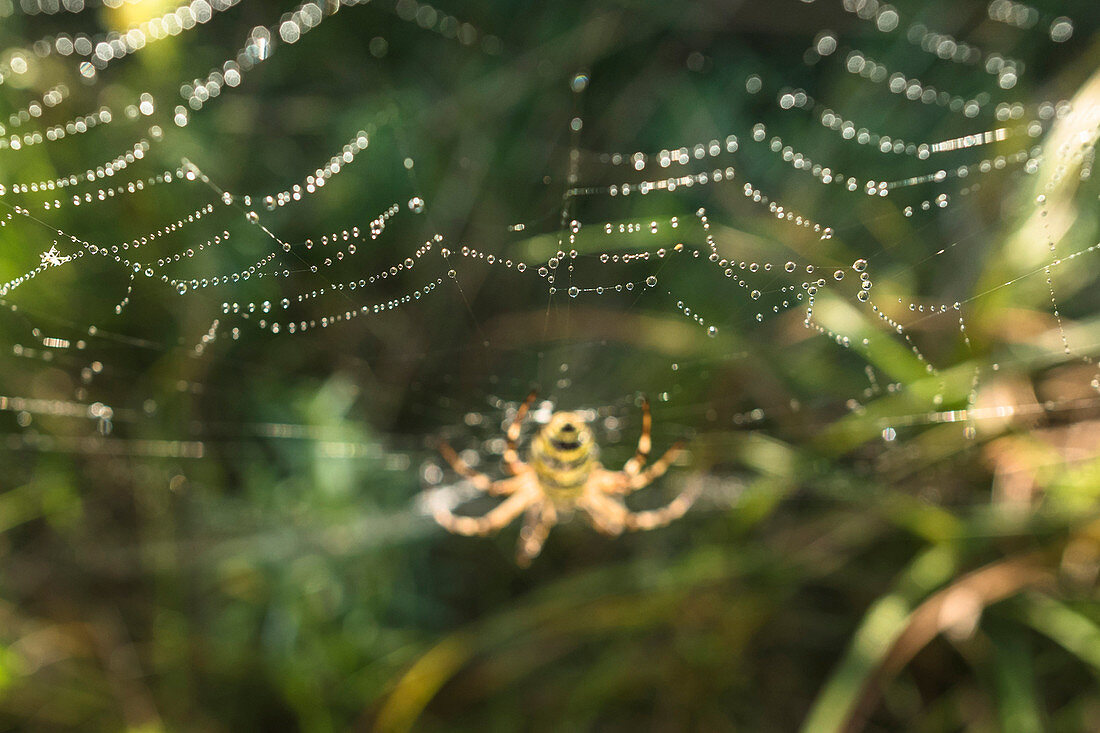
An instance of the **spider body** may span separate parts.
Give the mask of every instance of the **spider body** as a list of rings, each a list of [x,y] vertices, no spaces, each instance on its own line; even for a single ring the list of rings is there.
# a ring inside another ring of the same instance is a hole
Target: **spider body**
[[[503,528],[523,514],[525,518],[517,547],[517,563],[524,567],[539,554],[551,528],[560,518],[579,510],[599,532],[615,536],[626,530],[646,530],[666,525],[684,514],[695,499],[696,491],[690,486],[662,509],[635,512],[628,509],[619,497],[644,487],[663,474],[682,449],[680,444],[673,445],[661,458],[647,466],[651,445],[651,419],[648,401],[643,400],[643,425],[635,455],[618,472],[605,469],[599,459],[599,448],[592,430],[581,413],[563,411],[554,413],[532,440],[527,463],[520,459],[517,447],[523,421],[535,397],[534,391],[521,406],[507,431],[503,461],[511,477],[496,481],[472,469],[444,442],[439,449],[448,463],[482,492],[506,498],[481,517],[458,515],[445,507],[437,507],[434,512],[435,520],[447,530],[461,535],[486,535]]]

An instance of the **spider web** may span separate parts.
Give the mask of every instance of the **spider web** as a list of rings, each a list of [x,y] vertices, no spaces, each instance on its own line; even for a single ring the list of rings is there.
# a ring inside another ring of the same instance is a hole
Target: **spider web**
[[[502,452],[501,427],[532,385],[543,391],[536,422],[556,406],[591,409],[610,460],[630,456],[640,392],[653,395],[658,446],[688,437],[694,466],[719,506],[736,500],[749,477],[790,466],[801,449],[880,462],[919,460],[929,434],[978,443],[1018,427],[1085,419],[1097,406],[1095,146],[1100,120],[1087,52],[1096,17],[1086,6],[1073,18],[998,0],[937,15],[930,6],[905,11],[869,0],[719,10],[649,8],[628,31],[613,14],[588,9],[562,27],[553,12],[482,8],[467,20],[425,3],[311,3],[282,9],[223,0],[165,7],[28,0],[3,5],[0,93],[5,105],[0,210],[6,375],[4,450],[10,459],[81,456],[80,477],[109,465],[135,483],[224,485],[320,481],[336,494],[367,494],[375,476],[409,522],[411,484],[444,485],[448,502],[463,497],[428,446],[440,434],[459,444],[474,465]]]
[[[42,595],[41,587],[102,591],[166,639],[188,638],[175,614],[190,602],[160,582],[181,577],[213,617],[243,619],[280,670],[339,669],[351,683],[315,690],[290,681],[293,698],[316,697],[335,719],[359,720],[364,698],[379,699],[411,660],[407,634],[440,622],[407,599],[488,588],[494,557],[502,578],[514,535],[499,544],[447,537],[428,517],[434,501],[448,506],[479,498],[438,457],[440,438],[472,465],[497,477],[505,426],[531,388],[539,389],[526,437],[557,408],[585,411],[593,420],[603,461],[617,469],[631,456],[640,430],[640,395],[653,402],[654,454],[685,440],[685,456],[655,486],[631,498],[633,509],[664,504],[690,482],[704,495],[686,516],[666,530],[607,543],[578,522],[554,528],[541,568],[584,566],[591,558],[651,558],[698,542],[726,543],[731,529],[776,512],[900,502],[1027,511],[1090,506],[1100,404],[1097,187],[1092,168],[1100,133],[1099,16],[1091,1],[1032,6],[1008,0],[891,5],[874,0],[717,4],[0,0],[0,552],[23,620],[71,616]],[[127,679],[121,705],[101,695],[53,696],[48,685],[2,700],[4,714],[44,716],[67,727],[126,708],[130,728],[195,697],[146,691],[126,632],[100,641],[127,653],[82,662],[85,679]],[[50,674],[50,644],[16,644],[33,624],[4,633],[29,675]],[[238,675],[247,640],[201,631]],[[340,624],[342,661],[322,652],[318,627]],[[702,520],[728,518],[725,534],[704,533]],[[161,670],[185,666],[165,641]]]

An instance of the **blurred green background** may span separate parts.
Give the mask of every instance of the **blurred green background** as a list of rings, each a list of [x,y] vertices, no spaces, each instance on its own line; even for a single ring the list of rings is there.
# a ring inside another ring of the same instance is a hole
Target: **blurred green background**
[[[156,0],[96,3],[0,0],[0,123],[10,141],[109,107],[112,121],[58,140],[0,149],[0,384],[0,728],[15,730],[875,730],[1076,731],[1100,729],[1100,512],[1100,318],[1097,184],[1092,175],[1100,93],[1100,11],[1092,1],[1034,3],[923,0],[894,7],[872,1],[654,2],[282,4],[261,0],[186,6],[205,21],[82,75],[80,54],[59,52],[59,34],[101,42],[182,6]],[[514,526],[487,540],[448,536],[422,510],[425,499],[463,489],[433,447],[443,437],[497,477],[503,419],[532,387],[560,409],[595,409],[605,464],[616,469],[634,452],[642,392],[653,399],[655,452],[684,439],[688,454],[630,506],[657,506],[694,482],[703,495],[686,517],[663,529],[608,540],[579,519],[558,525],[530,570],[513,565]],[[50,266],[41,253],[126,243],[175,223],[175,230],[122,254],[143,264],[193,249],[149,277],[96,254]],[[263,206],[263,195],[304,184],[362,130],[371,144],[314,193],[281,208]],[[607,187],[733,166],[735,179],[629,196],[606,194]],[[258,37],[260,62],[195,109],[188,94]],[[145,138],[150,151],[110,177],[40,192],[20,186],[93,170]],[[881,134],[914,146],[1004,128],[1006,140],[928,156],[880,150]],[[893,73],[979,104],[973,115],[890,91]],[[792,225],[744,195],[747,181],[781,206],[835,230],[831,239]],[[179,292],[159,276],[195,281],[244,270],[274,251],[264,274]],[[341,234],[394,207],[383,233],[348,254]],[[858,180],[857,192],[793,165],[795,153]],[[408,297],[408,303],[321,328],[321,317]],[[863,185],[936,173],[948,177],[867,196]],[[98,198],[98,191],[167,172],[174,180]],[[826,110],[853,122],[854,140],[821,123]],[[867,259],[872,301],[860,302],[856,259]],[[528,266],[525,272],[462,254],[462,246]],[[689,160],[662,169],[657,153],[685,146]],[[440,234],[410,273],[394,267]],[[31,107],[59,83],[66,87],[59,105]],[[279,32],[286,22],[309,29],[291,44]],[[556,257],[555,290],[536,270]],[[807,288],[823,276],[809,325]],[[365,288],[333,285],[387,272]],[[319,324],[290,335],[288,319]],[[601,256],[650,253],[626,263]]]

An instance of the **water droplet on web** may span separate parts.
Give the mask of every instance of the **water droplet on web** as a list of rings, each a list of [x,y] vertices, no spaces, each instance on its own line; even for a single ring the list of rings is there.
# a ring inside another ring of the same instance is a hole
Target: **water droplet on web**
[[[822,56],[828,56],[837,50],[837,39],[833,33],[829,31],[824,31],[818,37],[816,41],[815,48],[818,54]]]
[[[1073,31],[1072,19],[1064,16],[1060,16],[1053,21],[1050,27],[1050,38],[1055,42],[1061,43],[1067,41],[1072,37]]]
[[[864,272],[867,267],[867,260],[862,258],[854,261],[852,269],[857,272]]]
[[[576,298],[579,294],[579,289],[575,286],[573,286],[568,289],[568,295],[572,298]]]
[[[652,287],[656,286],[657,282],[656,276],[651,275],[647,277],[645,282],[648,287]]]
[[[415,196],[408,201],[408,207],[410,211],[417,214],[422,213],[425,207],[425,202],[421,197]]]

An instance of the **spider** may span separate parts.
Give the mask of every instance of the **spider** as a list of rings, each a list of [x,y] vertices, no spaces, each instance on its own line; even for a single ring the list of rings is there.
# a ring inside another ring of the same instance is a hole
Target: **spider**
[[[556,411],[531,442],[529,462],[520,461],[517,446],[523,421],[537,395],[533,391],[520,407],[507,430],[503,462],[511,477],[496,481],[466,464],[447,443],[440,443],[440,452],[447,462],[479,491],[506,499],[482,516],[461,516],[440,505],[433,509],[434,519],[449,532],[464,535],[486,535],[501,529],[525,512],[525,517],[517,545],[516,563],[524,568],[539,554],[550,531],[561,515],[568,516],[576,509],[583,511],[594,528],[607,535],[616,536],[626,530],[648,530],[663,526],[683,516],[696,498],[697,490],[689,486],[664,508],[648,511],[630,511],[619,498],[642,488],[662,475],[682,450],[682,443],[674,444],[660,459],[645,467],[651,448],[651,418],[648,400],[642,399],[642,431],[635,454],[619,472],[604,469],[598,458],[599,449],[592,430],[580,413]]]

